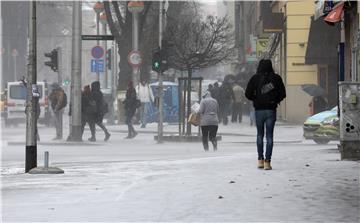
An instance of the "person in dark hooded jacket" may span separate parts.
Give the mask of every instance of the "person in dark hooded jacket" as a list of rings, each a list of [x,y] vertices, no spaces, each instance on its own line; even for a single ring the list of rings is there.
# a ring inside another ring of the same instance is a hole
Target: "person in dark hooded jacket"
[[[96,105],[96,111],[94,116],[95,120],[94,120],[97,125],[104,131],[105,135],[104,141],[106,141],[110,138],[110,134],[106,128],[103,123],[103,119],[104,115],[103,108],[105,105],[105,103],[102,92],[100,90],[100,83],[99,81],[95,81],[91,83],[91,88],[90,99],[95,101]],[[95,135],[88,140],[90,141],[96,141]]]
[[[82,94],[81,105],[82,103],[81,108],[82,127],[81,129],[83,134],[86,123],[89,125],[91,133],[91,137],[89,140],[92,138],[95,138],[95,124],[96,110],[96,105],[93,101],[92,102],[90,97],[91,91],[90,87],[89,85],[85,85]]]
[[[132,123],[132,119],[136,111],[137,107],[137,96],[136,91],[133,85],[133,81],[129,81],[127,88],[125,100],[123,102],[125,110],[126,122],[126,123],[128,126],[128,136],[125,138],[133,138],[138,134],[135,130]]]
[[[276,109],[278,105],[286,96],[285,87],[281,78],[279,75],[274,73],[271,60],[267,59],[261,59],[259,63],[256,74],[250,79],[246,89],[245,95],[250,101],[252,99],[255,110],[255,119],[257,130],[257,140],[258,162],[258,168],[263,168],[266,170],[271,170],[272,168],[270,164],[273,147],[273,134],[276,118]],[[264,159],[263,148],[264,128],[266,128],[266,145],[265,162]]]

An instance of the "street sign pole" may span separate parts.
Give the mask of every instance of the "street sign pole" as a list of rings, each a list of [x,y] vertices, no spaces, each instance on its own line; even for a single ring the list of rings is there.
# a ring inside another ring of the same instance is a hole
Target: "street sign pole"
[[[38,95],[33,94],[33,85],[36,89],[37,77],[36,72],[37,68],[36,41],[37,36],[36,35],[36,1],[29,1],[29,20],[28,43],[28,73],[27,90],[26,113],[26,141],[25,164],[25,172],[27,173],[33,168],[37,167],[37,125],[36,110],[38,101],[36,96]]]
[[[73,21],[72,44],[72,57],[71,78],[72,76],[71,85],[71,127],[71,131],[70,129],[71,134],[68,140],[71,141],[82,141],[81,120],[81,47],[81,40],[82,20],[81,1],[74,1],[73,6],[74,4],[73,11]]]
[[[138,40],[139,32],[138,28],[139,20],[138,22],[139,14],[144,8],[144,3],[141,1],[130,1],[128,4],[128,9],[132,14],[132,37],[133,51],[137,51],[139,50],[138,43],[139,45]],[[133,70],[132,75],[132,79],[134,86],[136,86],[140,77],[139,72],[139,67],[137,66],[133,66],[132,68]]]
[[[160,66],[160,70],[158,74],[159,84],[158,94],[159,98],[159,113],[158,132],[158,143],[162,143],[163,141],[163,80],[162,69]],[[161,51],[162,44],[163,24],[163,10],[164,6],[163,5],[163,1],[160,1],[159,4],[160,4],[159,11],[159,43],[160,53]]]
[[[97,29],[96,32],[98,36],[99,34],[99,28],[100,14],[98,11],[96,14],[96,25]],[[96,73],[96,80],[99,81],[100,81],[100,77],[99,72],[98,70]],[[97,46],[99,46],[99,39],[97,39]]]
[[[62,86],[63,81],[62,78],[63,69],[62,62],[62,54],[61,47],[59,47],[57,48],[58,62],[58,82],[59,86]],[[59,132],[61,139],[63,136],[63,115],[61,112],[59,119],[59,126],[60,132]]]

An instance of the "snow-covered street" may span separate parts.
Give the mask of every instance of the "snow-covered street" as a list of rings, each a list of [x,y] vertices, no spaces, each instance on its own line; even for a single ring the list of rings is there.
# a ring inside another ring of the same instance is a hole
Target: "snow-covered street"
[[[204,152],[200,143],[183,143],[167,142],[160,144],[153,140],[156,124],[149,124],[146,129],[137,128],[140,134],[133,140],[124,139],[126,126],[109,126],[112,136],[108,142],[102,142],[103,133],[98,129],[98,140],[95,144],[84,141],[83,145],[69,144],[64,141],[56,142],[50,141],[55,132],[53,128],[39,127],[41,141],[38,146],[38,166],[43,166],[43,151],[50,151],[50,165],[63,169],[66,174],[54,175],[36,175],[24,174],[24,165],[25,149],[23,136],[24,130],[23,126],[2,130],[2,221],[22,221],[35,222],[44,221],[57,222],[61,221],[84,222],[94,221],[139,222],[223,222],[227,221],[240,222],[360,222],[360,211],[359,162],[349,161],[341,161],[336,142],[325,145],[316,145],[313,141],[303,141],[301,127],[281,124],[276,127],[272,172],[256,169],[256,158],[255,129],[247,124],[231,124],[227,126],[220,125],[219,131],[223,138],[217,152]],[[165,131],[175,133],[178,126],[165,126]]]

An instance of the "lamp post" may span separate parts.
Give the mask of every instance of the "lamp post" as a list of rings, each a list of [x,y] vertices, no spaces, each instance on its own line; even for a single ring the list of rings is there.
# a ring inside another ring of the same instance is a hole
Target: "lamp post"
[[[99,35],[99,25],[100,17],[100,13],[103,12],[104,8],[103,3],[99,2],[96,2],[93,8],[96,14],[96,35]],[[97,69],[96,74],[96,80],[99,81],[100,79],[99,71]],[[99,40],[97,40],[97,45],[99,45]]]
[[[139,51],[139,47],[138,44],[139,40],[138,27],[138,17],[139,13],[143,11],[144,7],[144,2],[140,1],[130,1],[128,4],[128,9],[132,14],[132,43],[133,51]],[[133,71],[133,75],[132,79],[134,84],[134,86],[136,86],[138,81],[138,69],[140,69],[136,66],[132,66]]]
[[[107,18],[105,12],[102,12],[100,15],[100,22],[102,23],[103,27],[103,35],[106,35],[107,33]],[[104,58],[104,88],[108,88],[108,73],[107,64],[106,58]],[[106,57],[107,47],[107,42],[105,39],[103,42],[105,54],[104,53],[104,57]]]

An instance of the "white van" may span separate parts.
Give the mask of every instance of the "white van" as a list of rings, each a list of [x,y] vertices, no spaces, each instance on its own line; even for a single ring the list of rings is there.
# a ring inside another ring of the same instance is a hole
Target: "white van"
[[[13,124],[15,125],[19,123],[25,123],[26,119],[25,108],[26,105],[27,89],[22,82],[8,82],[6,88],[6,97],[5,104],[4,113],[5,124],[9,125]],[[37,85],[40,93],[39,102],[41,111],[38,123],[45,124],[49,125],[50,119],[50,113],[48,99],[48,87],[46,82],[38,82]]]

